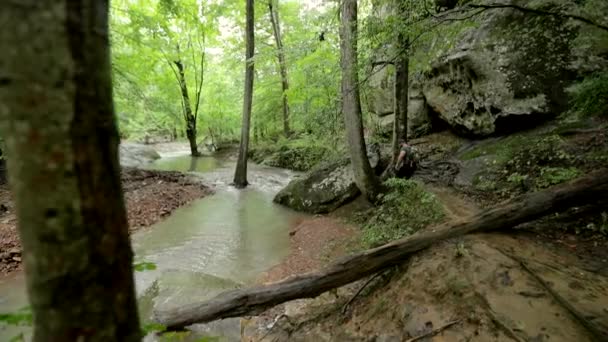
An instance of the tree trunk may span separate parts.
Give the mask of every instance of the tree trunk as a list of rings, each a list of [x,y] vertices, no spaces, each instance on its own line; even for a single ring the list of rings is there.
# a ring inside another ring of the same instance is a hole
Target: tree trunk
[[[400,34],[399,41],[402,52],[395,64],[396,68],[396,78],[395,82],[400,84],[396,95],[396,99],[399,103],[399,111],[394,114],[399,116],[400,132],[400,140],[408,141],[408,121],[409,79],[409,49],[408,51],[409,40],[405,40],[402,34]]]
[[[0,122],[8,153],[11,189],[15,199],[20,239],[22,243],[28,294],[34,317],[34,341],[140,341],[140,331],[132,270],[133,253],[130,245],[125,207],[122,194],[118,156],[119,135],[114,119],[108,34],[108,2],[89,0],[39,0],[34,2],[0,1],[0,22],[5,23],[5,29],[0,30],[0,46],[4,52],[0,56]]]
[[[180,60],[174,61],[174,63],[178,69],[180,89],[182,94],[182,98],[184,113],[186,124],[186,135],[189,142],[192,156],[199,156],[200,154],[197,147],[197,128],[196,119],[193,114],[190,102],[183,64]]]
[[[277,54],[280,71],[282,88],[283,119],[283,128],[285,137],[289,137],[290,133],[289,116],[289,110],[287,94],[289,87],[287,72],[287,68],[282,40],[278,10],[273,4],[273,0],[269,0],[269,12],[277,49]]]
[[[605,199],[608,189],[608,169],[602,169],[571,182],[538,192],[523,195],[487,210],[461,223],[447,223],[373,249],[363,251],[335,262],[321,270],[291,277],[276,283],[225,292],[205,302],[196,303],[173,310],[155,313],[157,320],[172,330],[180,330],[191,324],[202,323],[224,318],[258,314],[271,307],[287,301],[302,298],[312,298],[332,289],[345,285],[391,266],[403,263],[409,256],[438,242],[475,232],[509,229],[521,224],[572,206],[580,206]]]
[[[246,0],[246,59],[245,80],[244,93],[243,112],[241,132],[241,138],[237,163],[234,179],[234,185],[238,188],[243,188],[248,185],[247,178],[247,162],[250,130],[250,126],[253,95],[254,71],[254,64],[253,60],[254,50],[254,0]]]
[[[342,84],[341,88],[342,98],[342,109],[344,117],[348,146],[356,184],[363,194],[371,200],[375,201],[380,187],[379,182],[370,165],[367,156],[363,130],[362,115],[360,101],[358,74],[357,47],[357,0],[343,0],[341,10],[341,54]]]

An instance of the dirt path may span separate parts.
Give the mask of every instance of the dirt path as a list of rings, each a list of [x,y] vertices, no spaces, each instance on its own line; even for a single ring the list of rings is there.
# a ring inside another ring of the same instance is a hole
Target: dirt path
[[[210,189],[188,176],[179,172],[153,171],[127,168],[121,173],[130,231],[135,231],[149,226],[161,220],[177,208],[187,204],[210,193]],[[6,274],[21,268],[21,247],[17,230],[17,222],[14,207],[9,189],[4,184],[0,189],[0,274]]]
[[[430,185],[425,185],[426,189],[434,194],[439,201],[443,205],[446,215],[446,221],[453,222],[458,222],[469,217],[474,215],[480,211],[476,204],[456,192],[453,188]]]

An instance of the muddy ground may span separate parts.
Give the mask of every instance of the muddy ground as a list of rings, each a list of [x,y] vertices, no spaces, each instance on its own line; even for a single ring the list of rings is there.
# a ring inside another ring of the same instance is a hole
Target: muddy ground
[[[276,307],[257,317],[250,317],[242,319],[242,340],[247,341],[412,341],[429,334],[423,341],[603,341],[608,335],[608,263],[606,252],[590,258],[591,250],[583,237],[568,234],[549,238],[528,227],[509,233],[475,234],[439,243],[386,271],[324,294],[316,298],[295,300]],[[334,248],[338,244],[343,245],[358,234],[358,228],[336,229],[335,218],[322,217],[303,222],[292,237],[294,251],[284,263],[271,270],[264,280],[272,281],[315,269],[349,252],[346,248]],[[453,189],[434,185],[427,188],[440,199],[446,210],[446,220],[453,222],[463,220],[480,210],[476,204]],[[534,223],[537,229],[552,224],[553,220],[541,220]],[[608,251],[608,244],[604,240],[595,242],[601,250]]]
[[[210,189],[192,177],[179,172],[142,170],[133,168],[125,168],[121,174],[130,230],[131,232],[148,227],[168,216],[175,209],[211,193]],[[17,230],[17,222],[14,206],[8,186],[5,184],[0,186],[0,274],[6,274],[21,268],[21,247]]]
[[[390,269],[311,299],[301,299],[282,304],[257,317],[247,317],[242,320],[242,340],[247,341],[543,341],[608,341],[608,241],[600,229],[586,229],[592,224],[598,227],[605,222],[605,203],[582,208],[578,207],[522,225],[509,232],[470,235],[439,243]],[[463,144],[463,140],[437,135],[420,142],[428,163],[415,178],[425,183],[426,189],[435,194],[444,207],[447,222],[457,222],[524,191],[501,178],[496,178],[497,187],[491,190],[477,188],[470,184],[465,187],[454,180],[463,162],[452,157]],[[266,280],[273,281],[320,267],[330,260],[349,252],[348,248],[336,249],[331,229],[326,233],[323,227],[332,225],[323,217],[315,224],[304,226],[308,236],[316,236],[315,244],[297,239],[298,232],[291,238],[296,249],[285,263],[274,268]],[[557,167],[576,167],[584,173],[605,165],[607,143],[606,132],[592,136],[585,132],[563,138],[562,149],[576,157]],[[598,154],[600,158],[581,160],[584,156]],[[320,257],[322,251],[334,251],[329,257]],[[480,167],[497,172],[483,163]],[[355,226],[353,236],[359,231]]]

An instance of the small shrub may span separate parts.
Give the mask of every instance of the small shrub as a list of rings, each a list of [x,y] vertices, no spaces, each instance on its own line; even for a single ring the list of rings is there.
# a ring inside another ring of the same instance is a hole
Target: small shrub
[[[550,167],[545,167],[540,170],[540,176],[537,180],[536,184],[538,188],[545,188],[554,185],[562,183],[573,179],[580,175],[580,171],[573,167],[568,168]]]
[[[608,116],[608,72],[604,71],[596,74],[571,87],[572,99],[571,97],[572,109],[573,110],[585,116]]]
[[[432,193],[427,192],[417,181],[393,178],[386,181],[385,185],[390,191],[381,198],[381,205],[374,210],[372,214],[363,226],[364,231],[362,235],[363,244],[369,247],[376,246],[412,234],[430,224],[438,222],[444,217],[443,207]]]

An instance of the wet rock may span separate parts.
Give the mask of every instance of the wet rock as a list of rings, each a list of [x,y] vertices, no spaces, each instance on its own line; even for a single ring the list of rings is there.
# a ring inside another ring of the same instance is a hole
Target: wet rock
[[[160,158],[160,156],[156,150],[149,146],[133,143],[121,143],[119,148],[120,164],[126,167],[138,167],[149,163],[155,160]]]
[[[355,183],[351,167],[347,160],[327,164],[314,170],[305,176],[293,180],[275,196],[274,202],[287,206],[296,210],[312,213],[324,213],[331,212],[347,202],[355,198],[360,192]]]

